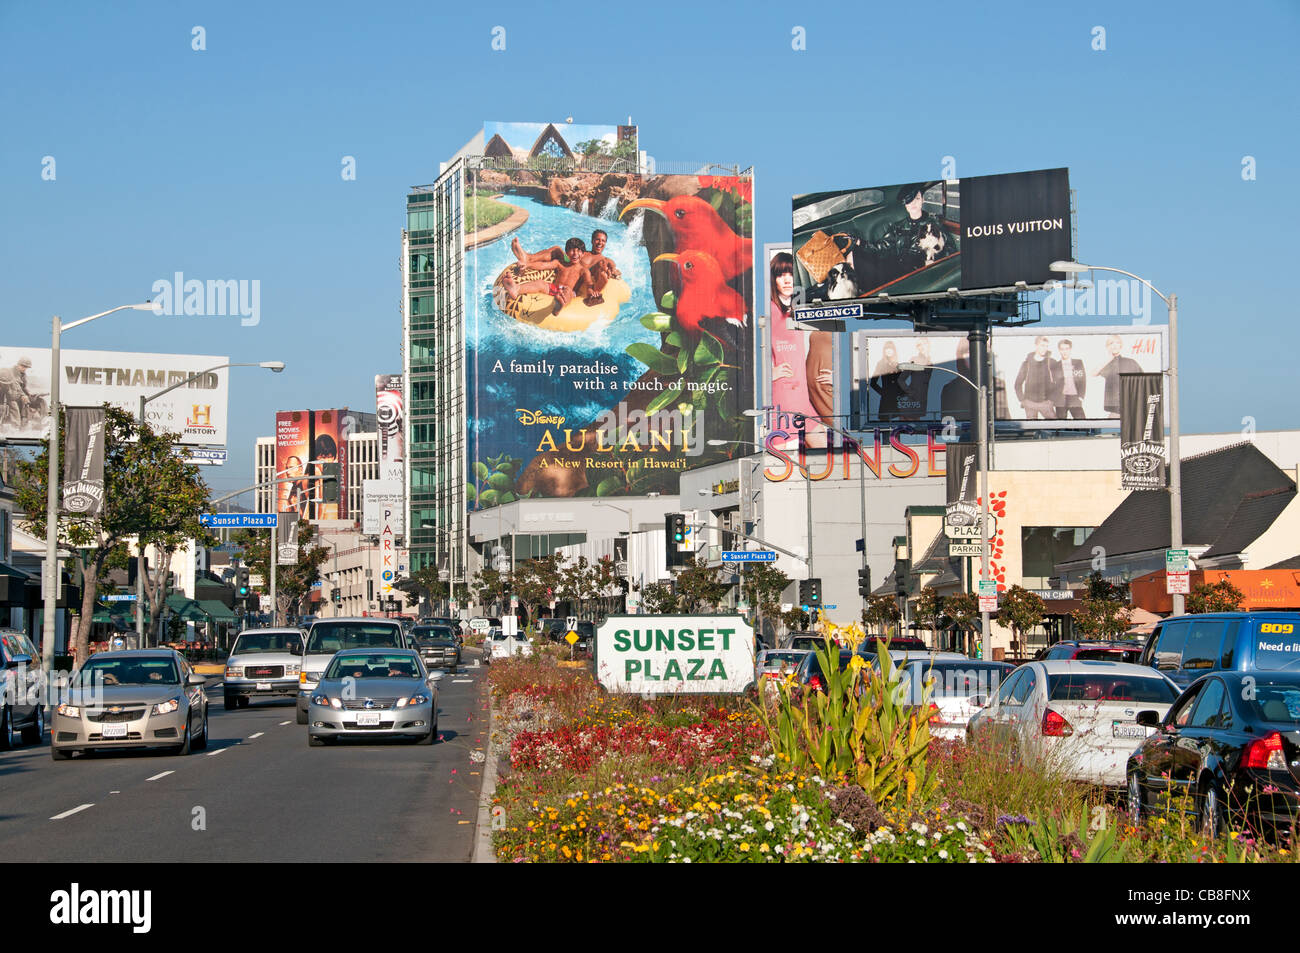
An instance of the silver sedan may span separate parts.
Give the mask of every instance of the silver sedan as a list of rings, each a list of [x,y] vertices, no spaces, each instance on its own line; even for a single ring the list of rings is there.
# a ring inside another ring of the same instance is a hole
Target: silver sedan
[[[309,745],[318,746],[343,738],[405,737],[426,745],[432,744],[437,736],[437,683],[442,674],[430,674],[415,651],[404,649],[356,649],[337,652],[329,662],[310,697],[307,717]]]
[[[208,716],[204,677],[194,672],[182,656],[170,649],[111,651],[94,655],[75,674],[64,702],[56,706],[51,723],[51,752],[54,760],[67,760],[73,752],[124,748],[163,747],[180,756],[207,747]]]

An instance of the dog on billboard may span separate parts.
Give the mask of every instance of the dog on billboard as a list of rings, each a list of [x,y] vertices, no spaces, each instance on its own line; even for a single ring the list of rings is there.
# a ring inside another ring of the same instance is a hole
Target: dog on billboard
[[[827,300],[841,300],[855,298],[858,294],[858,288],[853,268],[849,262],[845,261],[832,266],[827,274],[825,282],[825,296]]]

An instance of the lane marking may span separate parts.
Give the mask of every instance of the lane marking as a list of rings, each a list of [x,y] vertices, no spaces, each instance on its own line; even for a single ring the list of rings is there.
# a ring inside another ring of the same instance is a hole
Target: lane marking
[[[207,753],[208,757],[215,756],[221,754],[225,750],[229,750],[224,748],[220,748]]]
[[[453,679],[452,682],[454,684],[463,684],[472,683],[473,679]]]
[[[155,781],[165,777],[174,773],[174,770],[167,770],[156,775],[145,780],[149,781]]]
[[[261,732],[257,732],[249,736],[249,740],[255,739],[262,736],[265,733]]]
[[[291,724],[292,722],[291,720],[287,720],[280,723],[280,726],[286,726]]]
[[[50,820],[58,820],[66,818],[79,812],[94,806],[94,803],[87,803],[51,817]]]

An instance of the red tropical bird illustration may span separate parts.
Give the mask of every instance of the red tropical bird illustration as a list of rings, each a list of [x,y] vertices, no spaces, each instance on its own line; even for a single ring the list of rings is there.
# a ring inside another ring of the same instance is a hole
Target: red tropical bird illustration
[[[708,254],[700,251],[691,250],[659,255],[653,262],[670,261],[676,265],[680,278],[681,291],[677,297],[675,313],[679,323],[693,340],[700,336],[702,321],[708,319],[724,320],[735,326],[742,326],[746,323],[747,311],[744,298],[727,284],[719,264]]]
[[[683,195],[666,200],[638,199],[628,204],[620,213],[620,220],[634,209],[643,208],[653,211],[664,218],[673,232],[676,252],[691,251],[703,252],[711,256],[720,268],[724,280],[730,280],[750,270],[753,262],[753,239],[738,236],[710,204],[697,196]]]

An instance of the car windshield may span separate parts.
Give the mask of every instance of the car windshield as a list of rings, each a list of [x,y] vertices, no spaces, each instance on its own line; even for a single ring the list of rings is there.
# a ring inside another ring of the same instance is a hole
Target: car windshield
[[[420,647],[454,647],[458,644],[456,639],[452,636],[447,634],[425,635],[417,639]]]
[[[167,658],[91,658],[83,667],[78,678],[78,686],[83,687],[99,684],[106,686],[124,685],[180,685],[180,673],[173,659]]]
[[[1141,647],[1116,647],[1114,648],[1087,648],[1078,650],[1072,657],[1076,660],[1089,660],[1120,661],[1128,663],[1137,662],[1141,652]]]
[[[341,650],[357,648],[401,648],[400,627],[395,625],[359,622],[342,622],[338,623],[315,623],[309,633],[306,649],[306,654],[332,654]]]
[[[903,669],[903,676],[907,683],[909,704],[919,704],[923,694],[924,683],[933,679],[930,698],[966,698],[977,695],[991,696],[996,693],[1003,680],[1008,677],[1011,669],[1004,665],[973,661],[944,663],[914,662],[906,664]]]
[[[1160,678],[1134,675],[1122,675],[1095,673],[1068,673],[1048,676],[1048,698],[1054,701],[1113,701],[1171,704],[1177,698],[1177,691],[1171,684]]]
[[[292,647],[301,646],[301,637],[295,633],[276,633],[251,632],[240,634],[230,655],[244,655],[268,653],[282,653],[290,651]]]
[[[784,664],[793,666],[801,662],[805,653],[801,652],[785,651],[778,651],[765,654],[762,665],[766,668],[778,668]]]
[[[1268,722],[1292,725],[1300,719],[1300,680],[1290,680],[1283,682],[1273,682],[1257,678],[1254,685],[1253,698],[1247,702],[1247,706],[1253,706],[1257,717]]]
[[[324,674],[325,679],[367,679],[400,678],[409,679],[419,677],[418,665],[414,657],[406,653],[389,655],[373,653],[338,654],[331,661]]]

